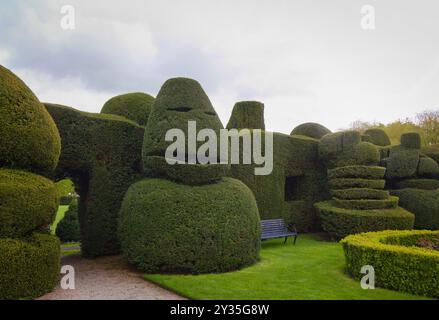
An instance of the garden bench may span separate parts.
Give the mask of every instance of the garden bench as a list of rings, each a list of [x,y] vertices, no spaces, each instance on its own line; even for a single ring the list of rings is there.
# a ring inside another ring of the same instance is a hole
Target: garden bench
[[[293,230],[290,230],[283,219],[273,219],[271,220],[261,220],[261,240],[265,240],[275,238],[280,238],[285,237],[284,245],[289,237],[294,237],[294,245],[295,245],[298,234],[295,227],[293,225]]]

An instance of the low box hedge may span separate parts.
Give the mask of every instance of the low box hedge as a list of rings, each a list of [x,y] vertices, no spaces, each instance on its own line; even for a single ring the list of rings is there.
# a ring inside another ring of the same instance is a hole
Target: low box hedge
[[[332,196],[339,199],[348,200],[374,199],[379,200],[389,199],[389,191],[385,190],[372,189],[368,188],[350,188],[347,189],[330,190]]]
[[[351,178],[374,179],[383,179],[385,174],[386,168],[384,167],[376,166],[355,165],[351,166],[338,167],[333,169],[328,170],[328,179],[343,178]]]
[[[412,229],[414,222],[414,215],[400,207],[388,209],[374,210],[356,210],[339,208],[334,201],[323,201],[315,204],[323,229],[336,239],[340,239],[350,234],[354,234],[371,231]]]
[[[379,179],[380,180],[374,179],[370,179],[348,178],[337,178],[335,179],[331,179],[328,181],[330,189],[338,189],[359,188],[382,189],[384,189],[385,185],[385,180]]]
[[[368,210],[383,209],[396,208],[398,205],[398,197],[391,196],[387,199],[382,199],[378,200],[374,199],[363,199],[347,200],[334,198],[334,202],[338,207],[347,209]]]
[[[381,231],[348,236],[341,241],[345,253],[347,268],[350,274],[357,279],[361,279],[364,275],[361,272],[361,268],[366,265],[372,265],[375,271],[375,284],[380,287],[422,295],[439,298],[439,252],[432,250],[413,246],[417,240],[435,235],[439,235],[439,231]]]
[[[394,183],[394,187],[397,189],[412,188],[416,189],[431,190],[439,189],[439,180],[433,179],[406,179],[404,180],[398,181]]]

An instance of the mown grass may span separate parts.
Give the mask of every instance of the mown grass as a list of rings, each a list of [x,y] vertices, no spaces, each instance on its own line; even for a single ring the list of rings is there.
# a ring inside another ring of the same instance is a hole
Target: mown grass
[[[262,243],[261,262],[239,271],[220,274],[194,275],[144,275],[146,279],[191,299],[270,299],[293,300],[316,299],[330,300],[351,299],[377,299],[381,300],[402,299],[426,299],[421,297],[404,293],[382,289],[367,290],[361,289],[359,281],[353,279],[346,274],[343,250],[339,243],[323,241],[319,239],[314,235],[301,235],[298,240],[296,247],[290,244],[284,245],[282,239],[271,240]]]
[[[50,229],[52,234],[55,234],[56,228],[59,222],[63,219],[66,212],[69,206],[67,205],[60,205],[58,209],[56,217],[53,223],[51,224]]]

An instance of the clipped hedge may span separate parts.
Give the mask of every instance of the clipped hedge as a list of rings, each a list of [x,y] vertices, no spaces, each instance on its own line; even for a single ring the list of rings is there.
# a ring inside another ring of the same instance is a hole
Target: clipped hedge
[[[373,179],[383,179],[385,174],[386,168],[378,166],[373,166],[356,165],[352,166],[346,166],[334,168],[328,170],[328,179],[345,178],[350,178]]]
[[[25,170],[47,176],[54,170],[57,164],[61,147],[59,134],[56,125],[41,103],[29,88],[14,74],[9,70],[0,65],[0,135],[1,139],[0,148],[0,167],[6,167]]]
[[[334,159],[329,162],[331,167],[339,167],[357,165],[377,166],[380,162],[380,155],[379,151],[377,147],[371,143],[367,142],[361,142],[356,145],[350,150],[345,150],[341,153]]]
[[[394,187],[397,189],[413,188],[415,189],[432,190],[439,189],[439,180],[433,179],[406,179],[404,180],[398,181],[394,183]]]
[[[421,151],[423,154],[431,158],[437,162],[438,164],[439,162],[439,145],[430,145],[432,146],[427,146],[422,148]]]
[[[421,157],[419,161],[417,172],[418,175],[422,177],[435,178],[439,177],[439,165],[432,159],[428,157]]]
[[[334,201],[319,202],[315,204],[323,229],[336,239],[340,239],[350,234],[372,231],[404,229],[412,229],[414,222],[414,215],[400,207],[390,209],[372,210],[358,210],[339,208]]]
[[[365,134],[371,137],[369,142],[373,143],[374,145],[383,146],[387,146],[391,144],[391,142],[388,136],[385,131],[379,128],[372,128],[367,130],[366,129]]]
[[[62,220],[58,224],[55,232],[57,237],[63,242],[76,242],[80,241],[80,231],[78,213],[78,204],[76,200],[71,203]]]
[[[361,268],[365,265],[370,265],[374,267],[376,277],[375,282],[377,286],[394,290],[408,292],[413,294],[422,295],[439,298],[439,252],[432,250],[411,246],[405,246],[406,238],[411,238],[409,242],[414,238],[420,239],[434,235],[439,235],[439,231],[382,231],[352,235],[346,238],[341,241],[345,253],[347,268],[350,274],[357,279],[361,279],[365,275],[361,273]]]
[[[55,236],[44,234],[35,233],[30,236],[21,240],[6,238],[0,239],[0,299],[11,299],[34,298],[40,296],[53,290],[57,283],[59,277],[60,263],[60,245],[59,241]]]
[[[0,238],[14,237],[21,237],[40,227],[49,225],[53,220],[56,214],[58,206],[58,193],[55,184],[51,181],[41,176],[27,172],[8,169],[0,169]]]
[[[384,189],[386,181],[382,179],[371,179],[349,178],[337,178],[335,179],[330,179],[329,181],[329,185],[331,189],[338,189],[359,188],[382,189]]]
[[[368,188],[349,188],[347,189],[331,190],[331,195],[336,198],[340,199],[349,200],[372,199],[389,199],[389,191],[385,190],[372,189]]]
[[[260,102],[256,101],[242,101],[236,103],[233,108],[231,116],[227,125],[228,129],[234,128],[238,129],[242,129],[246,128],[251,129],[265,129],[264,114],[264,104]]]
[[[414,149],[420,149],[421,147],[421,138],[419,134],[420,133],[413,132],[409,132],[411,133],[406,133],[402,134],[400,140],[403,147]]]
[[[391,194],[399,197],[399,205],[412,212],[415,216],[415,228],[420,229],[427,229],[434,230],[439,229],[439,191],[435,190],[406,189],[405,189],[399,190],[392,190]]]
[[[356,131],[344,131],[325,135],[321,138],[318,151],[320,157],[326,160],[339,156],[339,154],[345,151],[350,151],[357,145],[361,142],[361,134]]]
[[[351,209],[358,210],[368,210],[383,209],[396,208],[398,205],[398,197],[391,196],[387,199],[358,199],[350,200],[340,199],[334,198],[333,200],[336,205],[341,208]]]
[[[116,96],[107,101],[102,108],[101,113],[104,114],[110,114],[122,116],[133,121],[142,126],[146,126],[155,98],[145,93],[135,92]]]
[[[327,134],[330,134],[331,132],[329,129],[320,124],[316,123],[308,122],[309,123],[304,123],[300,125],[293,129],[290,135],[301,135],[309,137],[316,139],[320,139]]]
[[[260,243],[260,230],[258,210],[253,194],[243,183],[235,179],[225,178],[218,183],[201,186],[189,186],[162,179],[146,179],[132,185],[126,194],[121,209],[120,235],[122,250],[128,261],[144,272],[153,273],[206,273],[231,271],[255,263],[258,258]]]
[[[396,146],[391,148],[389,157],[386,162],[387,166],[386,175],[386,179],[408,178],[413,176],[416,174],[420,157],[420,152],[416,149],[412,149],[401,146]]]
[[[70,177],[74,183],[79,197],[78,210],[81,234],[81,245],[82,253],[86,258],[120,253],[120,245],[117,233],[120,207],[125,193],[130,185],[142,177],[142,167],[141,152],[144,128],[132,121],[116,115],[96,114],[81,112],[72,108],[51,104],[45,104],[58,126],[63,142],[63,146],[57,171],[57,179]]]

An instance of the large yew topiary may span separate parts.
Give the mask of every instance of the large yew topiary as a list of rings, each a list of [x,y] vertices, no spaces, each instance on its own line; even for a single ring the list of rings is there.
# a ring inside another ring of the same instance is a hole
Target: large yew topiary
[[[320,124],[316,123],[308,122],[310,123],[303,123],[292,130],[291,135],[301,135],[309,137],[316,139],[321,139],[324,135],[329,134],[332,132],[327,128]]]
[[[381,146],[387,146],[391,144],[390,138],[388,136],[384,130],[379,128],[372,128],[365,131],[365,134],[369,136],[370,138],[370,142],[376,145]]]
[[[71,203],[62,220],[57,224],[56,231],[56,236],[63,242],[76,242],[80,241],[80,230],[78,212],[78,204],[76,199],[71,202]]]
[[[52,119],[43,106],[29,88],[15,75],[9,70],[0,65],[0,167],[6,167],[27,170],[38,174],[47,175],[51,173],[56,167],[60,153],[60,137],[55,124]]]
[[[132,185],[125,196],[121,211],[121,224],[120,231],[122,250],[129,261],[143,271],[150,273],[198,273],[231,271],[253,263],[257,261],[259,249],[259,220],[256,203],[253,194],[243,183],[235,179],[227,178],[217,183],[200,186],[189,186],[162,179],[146,179]]]
[[[265,129],[264,112],[264,104],[260,102],[256,101],[242,101],[236,103],[233,108],[232,114],[226,127],[229,129],[235,128],[238,129]]]
[[[116,96],[107,101],[102,108],[101,113],[104,114],[110,114],[122,116],[137,123],[142,126],[146,126],[155,98],[145,93],[136,92]]]

